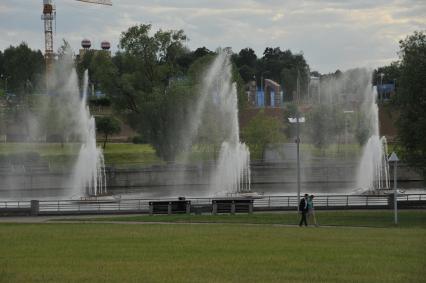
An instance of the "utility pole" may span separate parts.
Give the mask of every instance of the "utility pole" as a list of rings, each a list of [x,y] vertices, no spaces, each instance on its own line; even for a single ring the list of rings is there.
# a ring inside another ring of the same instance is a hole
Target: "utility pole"
[[[296,139],[295,139],[297,155],[297,201],[299,205],[300,202],[301,194],[301,190],[300,157],[300,123],[304,123],[305,122],[305,118],[300,116],[299,108],[300,98],[300,74],[299,69],[297,74],[296,89],[296,96],[295,98],[297,107],[296,108],[295,118],[288,118],[289,122],[293,124],[296,124]],[[299,210],[299,206],[298,204],[297,206],[297,210]]]
[[[296,120],[296,135],[297,155],[297,193],[298,205],[300,202],[300,195],[301,191],[300,184],[300,136],[300,115],[299,111],[300,97],[300,72],[298,67],[297,71],[297,75],[296,96],[297,101]],[[298,207],[299,210],[299,204],[297,207]]]
[[[397,205],[397,198],[398,194],[397,189],[397,164],[399,160],[395,152],[394,153],[393,151],[388,160],[389,162],[393,163],[394,171],[393,175],[394,175],[394,216],[394,222],[396,226],[398,224]]]

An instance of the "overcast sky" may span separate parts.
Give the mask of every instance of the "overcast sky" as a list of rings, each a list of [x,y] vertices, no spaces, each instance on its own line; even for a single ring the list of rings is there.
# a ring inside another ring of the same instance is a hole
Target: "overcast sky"
[[[81,39],[86,38],[91,39],[93,47],[98,47],[103,40],[109,40],[116,51],[120,33],[132,25],[142,23],[151,23],[154,29],[183,29],[189,38],[188,47],[192,49],[204,46],[212,50],[218,47],[232,47],[235,53],[242,48],[252,47],[260,58],[266,47],[277,47],[303,53],[312,70],[317,70],[323,73],[357,67],[374,67],[384,65],[397,59],[398,41],[417,30],[426,30],[426,0],[404,0],[387,1],[381,0],[319,0],[313,1],[291,0],[212,0],[113,0],[113,7],[102,6],[78,2],[74,0],[54,0],[57,11],[56,34],[54,38],[55,51],[63,38],[69,41],[75,51],[79,50]],[[44,49],[43,24],[41,20],[42,0],[0,0],[0,50],[24,41],[34,49]]]

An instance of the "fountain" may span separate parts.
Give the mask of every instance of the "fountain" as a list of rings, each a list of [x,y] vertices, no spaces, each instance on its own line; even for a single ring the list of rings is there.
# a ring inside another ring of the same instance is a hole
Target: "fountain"
[[[377,94],[376,88],[372,86],[372,71],[360,68],[322,77],[320,83],[320,89],[311,103],[312,111],[308,112],[306,122],[302,129],[303,140],[317,144],[319,149],[328,151],[319,160],[308,156],[312,152],[307,149],[303,152],[302,164],[308,164],[308,169],[302,168],[302,183],[306,184],[315,179],[314,175],[319,171],[327,177],[316,183],[317,187],[323,186],[320,190],[326,191],[335,190],[339,192],[345,191],[359,193],[381,190],[389,187],[389,170],[387,162],[387,150],[386,137],[379,137],[379,110],[376,102]],[[321,170],[309,168],[314,162],[319,162],[324,167],[329,166],[334,173],[328,173],[328,169]],[[361,146],[358,154],[357,145]]]
[[[192,116],[189,120],[189,128],[187,131],[185,143],[189,149],[196,140],[202,126],[207,133],[209,142],[220,144],[220,151],[215,166],[211,175],[208,195],[222,195],[228,193],[241,193],[250,191],[250,154],[247,146],[240,142],[239,132],[238,111],[238,105],[236,84],[232,82],[232,71],[229,56],[225,51],[221,51],[213,61],[203,77],[200,89],[200,94],[194,108]],[[214,127],[214,129],[209,129],[209,127]]]
[[[88,79],[88,71],[86,70],[84,74],[84,81],[83,94],[81,100],[78,104],[77,116],[76,119],[79,137],[81,141],[81,145],[76,164],[75,164],[71,180],[72,194],[74,196],[83,196],[81,195],[97,196],[106,194],[106,180],[104,166],[105,168],[102,150],[96,146],[96,130],[94,117],[90,115],[88,107],[86,103],[87,99]]]
[[[372,91],[372,93],[367,91],[367,95],[364,101],[365,109],[367,110],[365,114],[369,117],[370,123],[371,135],[363,149],[362,156],[360,160],[359,165],[356,182],[356,186],[362,191],[378,192],[380,190],[390,188],[389,171],[389,166],[387,160],[387,142],[385,137],[379,137],[379,125],[378,106],[376,102],[377,96],[377,90],[375,86]]]

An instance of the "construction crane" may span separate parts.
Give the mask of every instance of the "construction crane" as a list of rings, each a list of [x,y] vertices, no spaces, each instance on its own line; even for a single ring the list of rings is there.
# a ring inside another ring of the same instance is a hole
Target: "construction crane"
[[[45,52],[46,74],[46,86],[49,91],[49,80],[53,67],[54,56],[53,43],[53,25],[56,19],[56,8],[54,4],[53,5],[53,0],[43,0],[43,13],[41,18],[44,22],[45,44]],[[75,0],[77,1],[95,4],[107,5],[111,6],[112,4],[111,0]]]

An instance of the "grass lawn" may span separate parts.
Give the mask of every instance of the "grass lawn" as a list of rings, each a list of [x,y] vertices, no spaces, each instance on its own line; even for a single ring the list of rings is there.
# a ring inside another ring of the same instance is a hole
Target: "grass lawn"
[[[138,225],[116,224],[0,224],[0,282],[425,282],[425,267],[426,229],[416,228],[399,229],[389,228],[345,228],[341,227],[308,229],[268,225],[215,224],[211,225],[156,225],[152,224]]]
[[[72,164],[77,156],[81,145],[77,143],[69,143],[61,145],[60,143],[0,143],[0,159],[7,159],[11,156],[20,156],[24,157],[36,154],[42,159],[48,161],[54,167],[66,166]],[[116,165],[125,164],[157,164],[162,162],[156,155],[154,150],[149,144],[136,144],[126,143],[122,144],[112,143],[108,143],[104,152],[106,164],[112,164]]]
[[[50,162],[52,168],[57,167],[59,168],[72,165],[78,154],[80,147],[79,143],[0,143],[0,160],[4,159],[8,160],[12,157],[20,159],[25,158],[34,158],[34,154],[41,159]],[[119,167],[123,166],[127,167],[144,165],[159,164],[165,163],[155,153],[154,149],[151,145],[147,144],[117,143],[107,143],[106,148],[104,151],[105,161],[107,165],[113,165]],[[351,156],[359,156],[359,146],[351,144],[347,145],[332,145],[325,149],[320,150],[309,144],[304,144],[301,149],[307,151],[316,156],[341,157],[346,155]],[[178,162],[184,160],[191,162],[197,162],[201,160],[213,160],[220,148],[204,145],[197,145],[192,148],[192,151],[186,159],[182,153],[177,158]],[[97,145],[102,147],[102,142]]]
[[[282,213],[267,213],[241,214],[231,215],[227,214],[211,215],[188,215],[184,214],[168,215],[152,215],[116,216],[97,218],[73,219],[71,220],[90,221],[151,222],[191,223],[229,223],[252,224],[286,224],[293,225],[298,224],[299,216],[296,212],[286,212]],[[361,210],[357,211],[317,211],[316,216],[319,224],[325,226],[337,226],[372,227],[381,228],[390,227],[395,227],[393,211],[389,210]],[[422,228],[426,229],[426,210],[401,210],[398,212],[399,222],[398,228]]]

